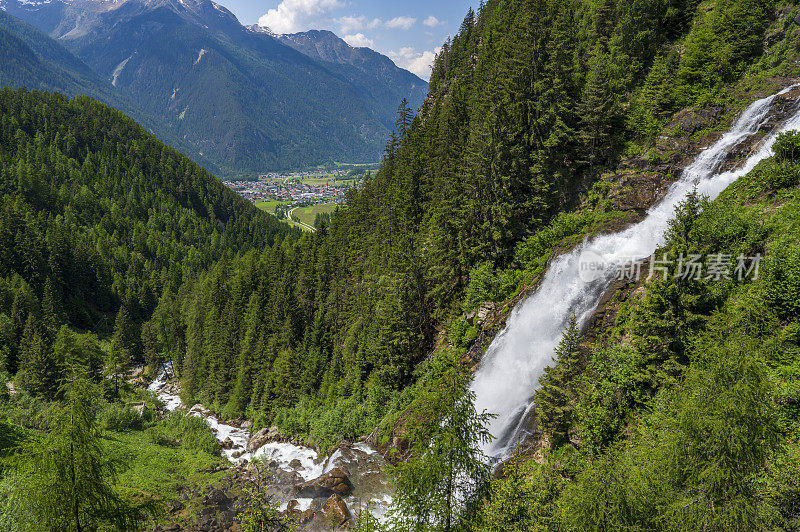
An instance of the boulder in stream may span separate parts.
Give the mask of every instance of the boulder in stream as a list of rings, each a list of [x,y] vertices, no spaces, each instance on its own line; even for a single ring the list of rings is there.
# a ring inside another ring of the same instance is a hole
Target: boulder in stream
[[[311,498],[318,498],[327,497],[331,495],[348,496],[351,492],[353,487],[348,475],[344,470],[338,467],[335,467],[318,478],[303,483],[295,486],[292,491],[296,497]]]
[[[345,527],[349,527],[353,525],[352,516],[344,500],[338,494],[333,494],[327,499],[322,508],[322,510],[325,515],[330,521],[334,528]]]
[[[246,447],[247,452],[253,453],[268,443],[279,440],[281,436],[278,428],[273,426],[268,429],[264,427],[250,437]]]

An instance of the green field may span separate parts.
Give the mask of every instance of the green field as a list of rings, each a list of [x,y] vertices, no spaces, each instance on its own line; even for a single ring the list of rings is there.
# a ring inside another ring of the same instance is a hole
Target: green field
[[[338,205],[331,203],[329,204],[324,204],[302,207],[295,210],[293,214],[298,217],[301,222],[313,227],[315,223],[317,214],[329,213],[332,214]]]
[[[274,214],[276,207],[280,205],[288,205],[294,203],[293,201],[280,201],[273,200],[267,201],[255,202],[255,206],[260,209],[266,212]]]

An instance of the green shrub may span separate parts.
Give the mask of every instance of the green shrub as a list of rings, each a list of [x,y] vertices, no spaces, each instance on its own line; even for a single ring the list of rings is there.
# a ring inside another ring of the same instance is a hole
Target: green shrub
[[[786,159],[777,164],[772,164],[765,167],[762,172],[762,178],[764,182],[770,189],[775,190],[794,187],[800,184],[800,167],[792,160]],[[800,156],[800,150],[797,155]]]
[[[166,447],[178,447],[180,442],[169,435],[163,426],[154,426],[147,429],[146,432],[150,440],[155,444]]]
[[[472,344],[478,335],[478,330],[463,319],[458,317],[451,320],[447,326],[448,337],[456,348],[467,347]]]
[[[497,272],[489,261],[480,263],[473,268],[470,273],[463,306],[464,310],[471,310],[478,307],[482,303],[488,301],[501,301],[511,296],[516,289],[521,279],[521,273],[512,269]]]
[[[800,318],[800,247],[788,248],[778,248],[767,265],[764,279],[766,300],[775,310],[779,318],[784,319]]]
[[[2,366],[0,366],[0,404],[7,402],[10,398],[10,397],[6,383],[10,380],[10,376],[3,370]]]
[[[98,424],[105,430],[120,432],[134,430],[140,430],[142,427],[142,418],[132,407],[118,403],[113,403],[108,405],[99,412],[98,417]]]
[[[776,158],[780,161],[797,161],[800,157],[800,132],[796,131],[788,131],[779,135],[773,147]]]
[[[169,442],[178,442],[182,448],[197,451],[201,451],[211,455],[216,456],[220,454],[220,445],[205,420],[195,416],[188,416],[178,412],[172,412],[147,432],[154,442],[168,442],[163,444],[170,445]]]
[[[49,413],[53,406],[52,403],[47,402],[40,398],[32,396],[24,391],[18,391],[14,396],[9,398],[6,402],[0,402],[0,417],[4,417],[10,422],[28,428],[42,430],[47,429],[47,420]]]

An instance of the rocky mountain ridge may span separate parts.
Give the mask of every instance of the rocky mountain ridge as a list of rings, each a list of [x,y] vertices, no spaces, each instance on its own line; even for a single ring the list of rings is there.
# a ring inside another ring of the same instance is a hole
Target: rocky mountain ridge
[[[313,166],[337,161],[373,162],[379,159],[385,140],[394,126],[395,112],[403,97],[417,107],[426,96],[427,84],[416,76],[395,66],[389,59],[367,49],[353,49],[330,33],[318,46],[341,51],[338,60],[328,54],[320,54],[264,31],[245,28],[229,10],[211,0],[129,0],[117,2],[82,0],[34,3],[23,0],[5,0],[0,9],[45,33],[113,87],[113,91],[132,101],[143,115],[158,117],[160,124],[153,129],[173,145],[176,138],[191,156],[217,173],[228,175]],[[113,97],[100,98],[114,106]]]

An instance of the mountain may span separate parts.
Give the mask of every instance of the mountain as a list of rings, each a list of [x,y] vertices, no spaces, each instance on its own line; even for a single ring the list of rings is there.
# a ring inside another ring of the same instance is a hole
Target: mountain
[[[193,149],[158,118],[143,110],[129,97],[118,90],[109,82],[98,75],[88,66],[58,43],[39,30],[21,20],[0,11],[0,58],[0,85],[15,88],[22,87],[61,93],[69,96],[84,95],[92,97],[126,113],[168,143],[184,152],[191,153]],[[212,162],[196,154],[197,161],[213,166]]]
[[[324,64],[332,70],[337,71],[344,75],[353,83],[360,87],[378,101],[384,102],[388,109],[405,97],[411,103],[412,107],[417,108],[427,96],[428,86],[427,82],[408,71],[398,67],[389,58],[367,47],[352,47],[332,32],[323,30],[312,30],[307,32],[280,35],[276,37],[283,43]]]
[[[119,2],[53,0],[41,3],[18,0],[4,0],[0,5],[7,13],[25,20],[58,41],[145,112],[160,118],[166,128],[189,146],[195,159],[211,162],[212,169],[225,174],[247,173],[340,161],[369,162],[377,160],[394,122],[394,113],[402,98],[407,98],[413,107],[421,104],[427,85],[414,75],[384,64],[384,74],[366,75],[363,68],[329,60],[321,55],[308,56],[268,33],[243,27],[229,10],[209,0],[130,0]],[[377,65],[380,57],[369,58]],[[369,55],[359,50],[356,55]]]

